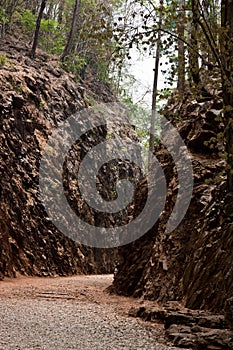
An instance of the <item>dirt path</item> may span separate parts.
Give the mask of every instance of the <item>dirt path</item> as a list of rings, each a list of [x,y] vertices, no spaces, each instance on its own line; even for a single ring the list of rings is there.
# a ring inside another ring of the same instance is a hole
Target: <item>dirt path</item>
[[[131,306],[138,302],[135,299],[116,296],[114,295],[110,295],[104,290],[112,283],[113,275],[93,275],[89,276],[81,275],[80,276],[47,278],[27,277],[20,277],[16,279],[5,279],[0,282],[0,298],[2,299],[6,298],[29,299],[35,299],[39,300],[43,299],[52,300],[72,300],[78,302],[89,302],[99,304],[110,305],[115,306],[116,310],[125,315]]]
[[[108,294],[105,290],[112,282],[112,275],[99,275],[97,276],[80,276],[49,278],[31,278],[21,277],[17,279],[7,279],[0,282],[0,318],[1,322],[0,333],[0,350],[68,350],[72,349],[79,350],[105,349],[111,350],[126,349],[135,350],[157,350],[174,349],[169,344],[165,345],[166,341],[164,337],[163,326],[158,324],[154,325],[147,324],[140,320],[127,317],[128,310],[132,306],[138,305],[141,301],[131,298],[127,298]]]

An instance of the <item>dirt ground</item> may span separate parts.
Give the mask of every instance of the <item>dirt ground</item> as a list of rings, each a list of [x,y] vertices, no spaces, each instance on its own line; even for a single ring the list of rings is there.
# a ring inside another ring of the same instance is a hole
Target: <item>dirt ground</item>
[[[34,277],[24,277],[20,276],[15,279],[11,279],[7,278],[0,282],[0,300],[3,301],[5,300],[17,302],[17,300],[29,300],[30,302],[45,301],[60,301],[93,304],[101,306],[106,310],[111,309],[111,312],[116,314],[124,318],[128,318],[128,312],[131,307],[145,304],[142,300],[109,294],[105,289],[112,284],[113,275],[78,275],[80,276],[62,277],[50,277],[46,278]],[[147,328],[153,329],[153,332],[156,332],[156,337],[159,342],[168,345],[162,324],[152,324],[139,320],[137,321]]]
[[[111,294],[106,290],[111,284],[113,280],[113,275],[76,275],[78,276],[62,277],[30,277],[20,276],[14,279],[6,278],[2,281],[0,281],[0,299],[8,298],[9,299],[40,299],[55,300],[57,299],[62,300],[93,303],[101,305],[109,305],[113,306],[116,313],[123,316],[127,316],[130,308],[134,306],[145,305],[151,305],[155,306],[155,302],[145,301],[138,299]]]
[[[113,279],[113,275],[77,275],[79,276],[63,277],[49,277],[45,278],[37,277],[28,277],[20,276],[15,279],[6,278],[0,282],[0,298],[2,299],[6,298],[13,299],[38,299],[57,300],[55,299],[64,300],[72,300],[80,302],[85,302],[106,305],[110,305],[115,307],[115,311],[120,314],[126,316],[131,306],[140,304],[142,301],[132,298],[131,298],[109,294],[106,290],[111,284]]]

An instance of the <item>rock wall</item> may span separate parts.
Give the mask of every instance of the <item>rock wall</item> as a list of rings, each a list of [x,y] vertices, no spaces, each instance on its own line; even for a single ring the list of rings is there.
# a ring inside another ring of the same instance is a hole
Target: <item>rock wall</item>
[[[112,102],[117,100],[107,85],[102,83],[90,71],[86,71],[86,81],[78,82],[75,77],[65,72],[60,66],[59,60],[55,57],[49,56],[39,51],[35,60],[30,59],[26,46],[11,37],[6,37],[6,40],[1,42],[0,54],[6,55],[6,65],[0,68],[0,109],[1,123],[0,130],[1,134],[0,143],[0,178],[1,183],[0,196],[1,200],[0,221],[0,278],[19,274],[44,276],[51,275],[65,275],[79,273],[111,273],[114,268],[116,253],[116,249],[93,249],[73,241],[57,230],[46,213],[39,197],[38,175],[41,153],[53,128],[75,112],[87,107],[96,102]],[[89,133],[81,147],[76,147],[76,155],[79,149],[79,156],[98,142],[105,140],[108,131],[104,128]],[[92,223],[105,224],[105,218],[96,217],[90,210],[84,214]],[[134,130],[128,130],[126,138],[136,137]],[[71,187],[66,190],[77,195],[77,188]],[[73,209],[80,211],[77,199]],[[102,180],[108,176],[102,172]]]
[[[163,168],[168,184],[165,212],[153,228],[139,240],[119,249],[120,258],[112,289],[121,294],[135,296],[158,301],[162,303],[175,300],[183,302],[190,308],[202,308],[221,313],[227,299],[232,296],[233,288],[233,272],[232,268],[233,254],[232,246],[233,212],[233,204],[232,199],[226,196],[224,171],[225,165],[220,155],[223,147],[217,135],[222,132],[221,114],[222,104],[220,95],[209,101],[197,102],[191,98],[182,104],[171,100],[165,112],[167,117],[176,125],[192,156],[194,175],[194,187],[192,199],[188,210],[181,224],[171,234],[165,234],[165,226],[175,204],[178,184],[175,165],[169,153],[162,144],[157,147],[155,154]],[[141,187],[136,203],[136,208],[145,200],[146,192],[145,180],[141,183]],[[212,138],[212,142],[208,146],[205,142]]]

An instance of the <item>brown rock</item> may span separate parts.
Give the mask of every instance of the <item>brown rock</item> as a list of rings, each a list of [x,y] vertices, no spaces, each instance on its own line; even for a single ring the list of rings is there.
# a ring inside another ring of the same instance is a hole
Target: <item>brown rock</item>
[[[157,147],[155,153],[163,168],[168,183],[167,196],[164,213],[152,229],[136,242],[120,249],[119,265],[113,284],[113,288],[117,293],[154,300],[163,303],[169,301],[185,301],[187,307],[194,309],[206,309],[216,312],[222,312],[226,300],[232,296],[233,290],[233,276],[232,263],[233,259],[232,210],[231,199],[225,201],[226,194],[225,190],[226,186],[224,174],[225,166],[223,160],[217,155],[223,146],[220,140],[209,149],[201,145],[208,133],[213,136],[222,131],[221,121],[214,116],[221,111],[222,101],[220,96],[216,96],[206,102],[198,103],[189,99],[183,104],[171,101],[166,110],[166,117],[171,119],[181,131],[192,157],[194,174],[194,185],[193,196],[188,210],[181,224],[167,236],[165,232],[166,224],[176,201],[177,187],[177,178],[175,166],[167,150],[161,144]],[[135,209],[136,213],[145,200],[146,188],[146,180],[143,181],[135,203]],[[221,182],[216,182],[216,177],[220,178]],[[175,116],[179,116],[178,123]]]
[[[227,299],[225,303],[225,320],[228,325],[232,331],[233,329],[233,297],[228,299]]]
[[[15,50],[13,44],[12,49],[12,57],[8,59],[15,65],[15,72],[0,70],[1,91],[0,106],[1,115],[0,164],[1,181],[0,244],[0,278],[17,274],[46,276],[53,275],[68,275],[78,273],[108,273],[113,272],[116,258],[116,249],[93,249],[72,240],[59,232],[48,217],[40,200],[38,181],[38,175],[41,153],[53,128],[75,112],[89,106],[88,101],[115,102],[116,98],[108,86],[99,81],[91,71],[88,72],[88,82],[77,83],[73,77],[58,67],[58,60],[49,62],[49,58],[38,53],[37,59],[32,62],[25,55],[25,51]],[[67,168],[64,172],[64,186],[71,205],[92,224],[103,226],[111,225],[115,218],[97,214],[81,201],[77,185],[69,179],[77,176],[69,170],[74,166],[71,154],[67,155]],[[89,133],[83,141],[81,147],[77,146],[73,155],[78,163],[91,147],[105,140],[107,131],[105,126]],[[117,181],[120,175],[120,170],[112,163],[111,170],[111,182]],[[124,136],[130,140],[135,139],[137,135],[133,129],[124,129]],[[99,173],[103,183],[108,180],[108,174]],[[128,172],[130,167],[125,163],[121,171]],[[115,136],[123,133],[121,129],[116,127]],[[105,190],[105,197],[110,198],[110,190]],[[3,47],[7,50],[9,44],[2,42]]]

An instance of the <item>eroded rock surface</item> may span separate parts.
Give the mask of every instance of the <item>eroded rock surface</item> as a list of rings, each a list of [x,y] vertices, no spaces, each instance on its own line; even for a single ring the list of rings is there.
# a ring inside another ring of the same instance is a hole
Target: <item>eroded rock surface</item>
[[[134,317],[139,317],[146,321],[154,323],[160,322],[163,323],[166,330],[167,337],[172,340],[175,346],[182,348],[200,350],[226,350],[233,349],[233,332],[229,329],[226,321],[223,315],[217,314],[212,314],[205,311],[195,311],[184,308],[165,305],[164,308],[143,306],[139,307],[132,307],[129,311],[129,316]]]
[[[221,142],[222,125],[221,120],[222,101],[220,96],[215,96],[211,101],[201,102],[190,99],[183,104],[171,101],[166,112],[166,117],[173,121],[189,149],[192,158],[194,174],[194,187],[192,199],[188,210],[181,224],[170,234],[165,233],[166,225],[175,203],[178,186],[175,165],[169,153],[163,145],[159,145],[155,153],[163,168],[168,182],[167,199],[165,206],[165,212],[156,225],[139,240],[130,245],[121,248],[118,268],[113,285],[113,289],[120,294],[143,297],[152,300],[156,300],[162,303],[175,300],[185,302],[187,307],[195,309],[201,308],[223,313],[225,303],[233,294],[233,271],[232,267],[233,255],[233,219],[233,208],[232,199],[227,197],[225,191],[224,162],[220,155],[223,149]],[[145,200],[146,191],[142,181],[140,195],[135,203],[140,203]]]
[[[97,103],[115,102],[116,98],[109,87],[98,80],[91,71],[87,72],[85,82],[80,82],[72,75],[66,73],[62,68],[58,58],[46,55],[39,51],[35,60],[30,59],[27,48],[11,37],[6,37],[6,40],[1,42],[1,54],[7,55],[6,65],[0,68],[0,82],[1,88],[0,99],[1,131],[0,146],[1,207],[0,214],[0,278],[19,274],[46,276],[51,275],[66,275],[78,273],[101,273],[112,272],[115,262],[116,250],[92,248],[76,243],[57,230],[49,218],[40,200],[38,183],[39,179],[38,173],[42,151],[53,129],[76,112]],[[74,210],[82,213],[87,221],[95,225],[108,225],[111,219],[95,214],[89,207],[79,203],[77,184],[72,182],[75,177],[71,170],[76,157],[80,162],[91,147],[105,140],[109,131],[104,126],[85,135],[80,145],[77,143],[67,156],[64,185],[69,196],[69,200]],[[100,176],[100,187],[104,190],[104,185],[109,179],[106,169],[102,169]],[[135,130],[124,129],[124,137],[129,139],[136,138]],[[119,174],[119,170],[110,180],[114,182]],[[123,133],[119,126],[119,131],[111,130],[116,135]],[[116,170],[116,164],[112,164],[109,171]],[[112,188],[104,194],[107,198]],[[123,171],[127,172],[127,166],[123,167]]]

